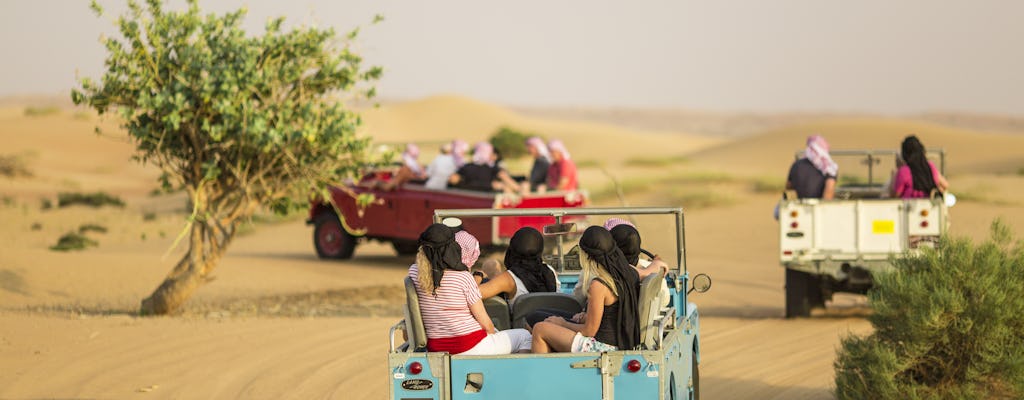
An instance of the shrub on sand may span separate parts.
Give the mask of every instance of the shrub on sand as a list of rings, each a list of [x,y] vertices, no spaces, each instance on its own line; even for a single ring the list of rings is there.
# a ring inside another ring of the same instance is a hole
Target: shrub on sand
[[[26,177],[32,177],[33,174],[27,165],[28,163],[26,157],[21,155],[0,155],[0,176],[11,178]]]
[[[843,339],[836,363],[836,394],[839,399],[1024,399],[1024,303],[1024,244],[1014,241],[1007,227],[997,220],[992,225],[991,238],[978,246],[965,239],[944,240],[937,250],[929,250],[920,255],[896,260],[893,272],[876,276],[875,287],[868,295],[873,312],[869,319],[876,331],[867,337],[851,336]]]
[[[69,232],[58,239],[58,243],[50,247],[51,250],[56,251],[85,250],[85,248],[98,246],[98,242],[76,232]]]
[[[109,205],[122,208],[126,205],[119,197],[113,196],[104,192],[86,193],[76,193],[64,192],[58,194],[58,207],[62,208],[77,204],[90,206],[96,208]]]

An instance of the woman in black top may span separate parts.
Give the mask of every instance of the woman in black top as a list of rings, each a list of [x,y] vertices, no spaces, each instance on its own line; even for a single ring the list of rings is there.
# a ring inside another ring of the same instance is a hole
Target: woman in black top
[[[535,159],[529,176],[529,190],[532,192],[546,192],[547,173],[551,163],[551,157],[547,147],[543,140],[538,137],[532,137],[527,140],[527,145],[530,155]]]
[[[581,280],[588,288],[587,312],[581,325],[556,316],[536,324],[533,328],[532,352],[545,353],[553,351],[570,352],[595,352],[634,349],[640,343],[638,311],[639,275],[628,263],[609,231],[599,226],[591,226],[584,233],[580,241],[580,262],[583,269]]]
[[[456,188],[469,190],[491,192],[506,189],[514,190],[518,188],[513,179],[497,165],[497,161],[493,146],[486,142],[480,142],[475,146],[472,158],[472,163],[468,163],[459,168],[449,179],[449,184]]]

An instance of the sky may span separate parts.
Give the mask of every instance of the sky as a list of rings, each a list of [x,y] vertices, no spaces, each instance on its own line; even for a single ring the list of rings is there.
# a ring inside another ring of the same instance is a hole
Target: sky
[[[285,15],[290,23],[333,27],[342,33],[362,24],[358,47],[370,62],[386,69],[377,91],[384,99],[411,99],[440,94],[459,94],[506,105],[523,106],[669,108],[721,111],[772,112],[868,112],[898,114],[938,111],[955,111],[1024,115],[1024,1],[1012,0],[635,0],[535,0],[497,1],[461,0],[333,0],[206,0],[199,3],[205,11],[222,12],[244,6],[250,11],[245,25],[256,33],[270,16]],[[75,83],[75,76],[100,77],[105,52],[98,39],[102,33],[114,34],[111,18],[125,9],[123,0],[102,0],[108,16],[95,18],[85,0],[0,0],[0,96],[67,93]],[[384,14],[384,23],[367,26],[375,14]]]

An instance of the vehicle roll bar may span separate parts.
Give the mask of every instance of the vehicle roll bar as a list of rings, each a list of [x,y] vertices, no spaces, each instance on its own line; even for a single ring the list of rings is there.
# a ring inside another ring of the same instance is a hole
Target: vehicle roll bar
[[[618,207],[616,208],[541,208],[519,209],[439,209],[434,211],[434,222],[439,223],[445,218],[454,217],[459,218],[547,216],[555,217],[557,223],[562,223],[563,216],[631,215],[673,215],[675,219],[676,231],[677,259],[677,271],[681,269],[680,275],[687,270],[685,252],[685,236],[684,213],[682,207]],[[561,246],[559,246],[559,259],[562,260]],[[561,243],[561,235],[558,239]]]

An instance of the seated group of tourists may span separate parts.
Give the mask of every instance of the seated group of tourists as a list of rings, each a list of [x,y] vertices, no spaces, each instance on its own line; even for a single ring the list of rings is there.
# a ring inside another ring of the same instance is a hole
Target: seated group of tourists
[[[408,144],[402,154],[402,161],[400,169],[389,181],[381,183],[382,188],[392,190],[407,182],[422,183],[426,188],[440,190],[451,188],[487,192],[543,193],[549,190],[570,191],[578,189],[576,168],[567,149],[561,141],[553,140],[546,144],[542,139],[534,137],[527,140],[526,144],[529,152],[534,161],[531,169],[521,182],[512,176],[504,166],[501,154],[488,142],[479,142],[474,146],[471,158],[467,158],[469,144],[461,140],[455,140],[440,147],[440,153],[426,168],[420,165],[418,159],[421,150],[414,144]]]
[[[650,274],[667,271],[667,265],[657,257],[646,263],[640,263],[640,236],[635,227],[623,220],[614,219],[604,226],[591,226],[582,235],[578,243],[581,272],[574,295],[584,306],[583,312],[572,314],[558,309],[539,309],[526,316],[526,328],[497,331],[484,305],[484,299],[501,295],[514,308],[517,299],[529,293],[557,292],[561,286],[557,272],[542,260],[544,241],[540,232],[528,226],[515,233],[505,254],[504,268],[494,261],[484,263],[484,271],[470,271],[480,256],[479,242],[468,232],[434,223],[421,234],[415,263],[409,267],[409,276],[414,282],[429,351],[471,355],[491,355],[518,352],[587,352],[637,348],[640,342],[640,281]],[[668,302],[667,286],[657,300],[663,305]]]

